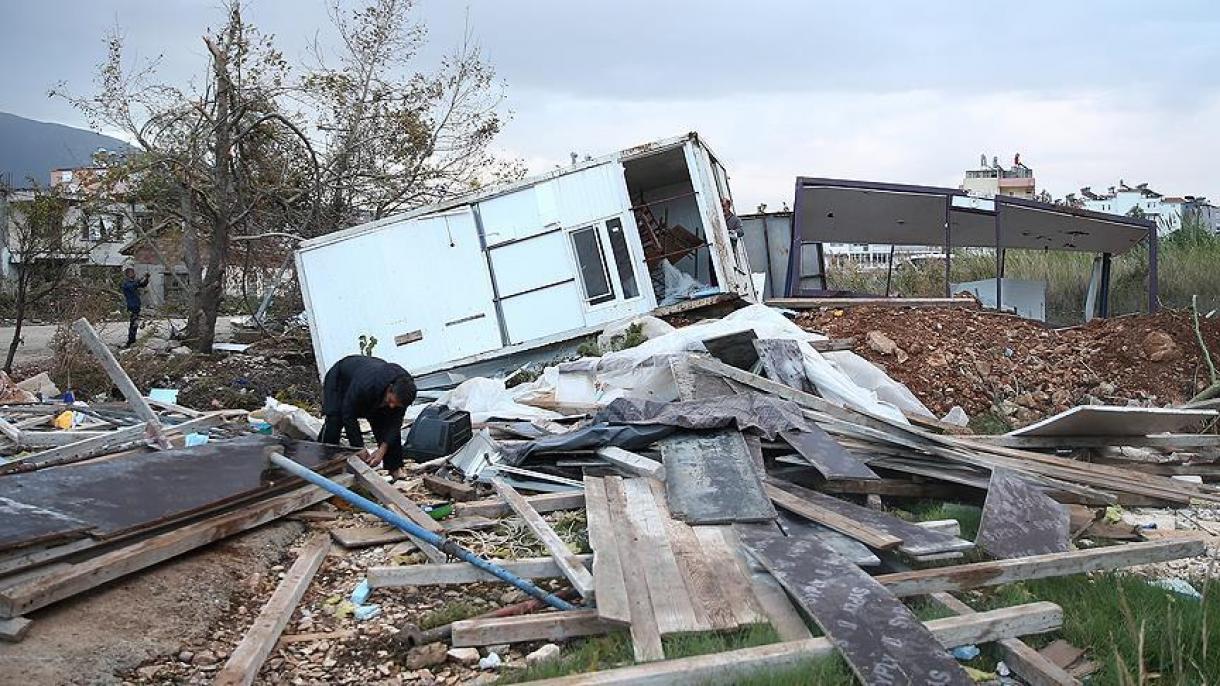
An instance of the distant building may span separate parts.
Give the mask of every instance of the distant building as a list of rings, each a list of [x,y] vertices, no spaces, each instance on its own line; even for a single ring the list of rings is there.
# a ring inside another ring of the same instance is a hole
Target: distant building
[[[1184,219],[1196,218],[1206,230],[1215,233],[1220,232],[1220,209],[1208,202],[1206,198],[1199,196],[1166,196],[1149,188],[1147,182],[1131,186],[1120,180],[1118,185],[1109,187],[1105,193],[1094,192],[1090,186],[1080,189],[1080,207],[1095,211],[1123,215],[1139,215],[1156,221],[1160,235],[1170,234],[1182,227]]]
[[[1010,168],[1005,168],[998,163],[998,158],[993,156],[989,165],[985,154],[980,155],[980,165],[977,169],[966,170],[961,188],[974,196],[989,198],[1001,195],[1033,200],[1036,194],[1036,185],[1033,169],[1020,162],[1020,153],[1014,155],[1013,164]]]

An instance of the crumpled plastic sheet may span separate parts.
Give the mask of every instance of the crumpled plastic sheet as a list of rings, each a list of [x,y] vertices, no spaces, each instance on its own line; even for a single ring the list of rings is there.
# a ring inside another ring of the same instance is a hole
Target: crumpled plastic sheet
[[[680,402],[666,403],[640,399],[619,398],[596,415],[594,421],[614,424],[663,425],[696,430],[721,428],[735,426],[739,431],[753,430],[768,440],[775,440],[781,432],[792,430],[804,431],[809,429],[809,425],[800,408],[793,402],[757,393],[746,393],[734,395]]]
[[[806,343],[826,337],[804,331],[778,311],[764,305],[750,305],[717,320],[696,323],[647,341],[637,347],[604,355],[595,366],[596,384],[602,393],[601,402],[609,402],[618,397],[645,397],[664,402],[676,399],[677,393],[668,364],[668,356],[693,352],[706,352],[703,339],[751,330],[761,339],[786,339],[801,342],[806,375],[824,398],[836,404],[882,416],[906,423],[903,411],[930,416],[934,416],[907,388],[891,379],[879,368],[852,352],[819,353]]]
[[[278,433],[292,438],[308,440],[317,440],[321,432],[323,422],[297,406],[286,403],[282,403],[271,397],[267,397],[263,409],[251,414],[252,417],[264,419]]]
[[[519,403],[505,386],[503,380],[479,377],[469,379],[442,395],[436,402],[454,409],[463,410],[470,413],[472,422],[485,422],[493,419],[554,419],[562,416],[555,412]]]

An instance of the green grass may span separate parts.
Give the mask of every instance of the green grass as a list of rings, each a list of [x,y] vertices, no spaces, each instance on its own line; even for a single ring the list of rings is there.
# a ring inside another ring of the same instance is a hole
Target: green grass
[[[968,540],[973,541],[977,534],[982,512],[981,508],[972,505],[938,501],[920,501],[895,513],[899,516],[910,515],[905,518],[911,521],[929,521],[949,519],[953,519],[959,522],[961,529],[960,537]]]
[[[1215,582],[1196,586],[1205,596],[1201,603],[1149,585],[1140,577],[1115,572],[1086,576],[1081,575],[1022,582],[987,591],[968,594],[964,599],[979,611],[1039,600],[1054,602],[1064,609],[1064,626],[1060,632],[1042,637],[1031,637],[1026,641],[1036,647],[1060,637],[1087,651],[1086,656],[1101,667],[1089,683],[1100,686],[1152,683],[1177,686],[1214,683],[1220,671],[1220,591]],[[1144,680],[1140,680],[1142,655]]]
[[[1220,237],[1188,226],[1158,243],[1158,287],[1161,304],[1166,307],[1185,308],[1190,306],[1191,296],[1197,294],[1201,311],[1220,307],[1220,279],[1215,278],[1215,265],[1220,264]],[[1057,325],[1072,325],[1082,322],[1084,302],[1092,266],[1093,254],[1009,249],[1006,259],[1006,277],[1043,281],[1047,284],[1047,322]],[[1148,250],[1141,246],[1113,259],[1111,273],[1111,313],[1115,315],[1144,311],[1147,305]],[[944,263],[925,262],[920,264],[897,264],[892,275],[891,293],[911,297],[935,297],[944,295]],[[829,287],[880,294],[885,292],[886,269],[861,269],[852,265],[830,265],[828,269]],[[996,272],[994,251],[969,252],[961,250],[954,252],[951,267],[951,280],[956,283],[993,278]]]

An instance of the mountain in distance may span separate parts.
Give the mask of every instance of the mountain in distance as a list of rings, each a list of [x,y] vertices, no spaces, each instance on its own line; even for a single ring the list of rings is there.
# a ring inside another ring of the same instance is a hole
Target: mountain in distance
[[[123,151],[131,146],[116,138],[69,126],[33,120],[0,111],[0,179],[15,188],[31,187],[30,178],[39,186],[47,186],[50,182],[50,174],[53,169],[91,165],[91,156],[99,147],[112,151]]]

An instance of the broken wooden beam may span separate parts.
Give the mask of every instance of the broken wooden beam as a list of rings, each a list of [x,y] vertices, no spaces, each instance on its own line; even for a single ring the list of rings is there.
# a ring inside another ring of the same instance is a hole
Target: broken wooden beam
[[[1078,574],[1095,571],[1110,570],[1144,564],[1198,556],[1206,552],[1206,543],[1201,540],[1170,540],[1140,543],[1135,543],[1081,550],[888,574],[874,577],[894,594],[901,597],[942,592],[954,592],[1027,580]]]
[[[171,445],[165,435],[159,418],[145,400],[143,396],[88,320],[82,317],[74,322],[72,328],[89,350],[97,359],[138,417],[144,422],[148,436],[159,449],[170,449]]]
[[[1004,661],[1017,676],[1031,686],[1079,686],[1081,682],[1018,638],[1004,638],[996,642],[1004,656]],[[958,615],[965,616],[978,614],[973,608],[948,593],[938,592],[930,595],[932,600]]]
[[[433,533],[439,534],[443,532],[441,525],[434,520],[417,505],[391,484],[380,477],[375,470],[354,454],[347,459],[348,468],[353,472],[357,483],[366,489],[382,504],[404,516],[417,525]],[[442,563],[448,561],[448,556],[427,542],[406,532],[402,532],[405,537],[413,542],[428,559],[434,563]]]
[[[797,297],[789,298],[769,298],[765,302],[768,306],[797,310],[804,310],[822,308],[841,308],[855,306],[927,307],[944,307],[975,306],[979,302],[973,298],[961,297],[942,298],[938,297],[913,297],[909,298],[887,297],[862,297],[858,298],[844,297],[811,297],[807,298]]]
[[[431,474],[425,474],[422,478],[424,486],[434,493],[458,502],[473,501],[478,497],[474,486],[444,478]]]
[[[800,516],[850,537],[878,550],[888,550],[902,545],[903,539],[864,525],[850,518],[807,501],[768,482],[764,486],[767,494],[775,504]]]
[[[217,673],[212,683],[216,686],[251,686],[266,658],[270,655],[315,574],[321,566],[330,547],[330,540],[325,534],[319,533],[312,536],[303,546],[297,559],[289,569],[260,613],[221,669]]]
[[[526,497],[527,501],[536,512],[543,513],[560,510],[583,509],[585,505],[585,494],[580,492],[544,494]],[[487,499],[459,503],[456,507],[457,513],[461,516],[469,516],[500,517],[513,514],[511,507],[500,499]]]
[[[549,552],[563,574],[583,598],[591,598],[594,590],[592,575],[554,530],[511,485],[497,477],[492,483],[496,491],[522,520]]]
[[[508,644],[533,641],[562,641],[584,636],[599,635],[625,629],[625,627],[600,619],[595,608],[568,611],[550,612],[526,615],[455,621],[452,626],[451,641],[453,647],[475,647],[508,643]]]
[[[731,684],[761,673],[801,667],[811,660],[832,655],[834,647],[827,638],[812,638],[741,649],[530,682],[530,686],[700,686],[710,684]],[[1037,602],[977,614],[928,621],[923,624],[946,649],[961,645],[987,642],[1005,638],[1053,631],[1062,625],[1062,609],[1053,603]]]
[[[664,479],[664,465],[660,462],[640,455],[615,446],[606,446],[596,450],[596,455],[616,468],[630,476],[641,476]]]
[[[366,569],[366,577],[371,588],[433,585],[451,585],[482,582],[492,582],[503,583],[502,579],[464,562],[455,563],[394,566],[374,566]],[[563,574],[552,557],[509,560],[497,560],[496,564],[522,578],[533,579],[562,578]],[[576,560],[583,564],[591,564],[593,555],[577,555]]]

